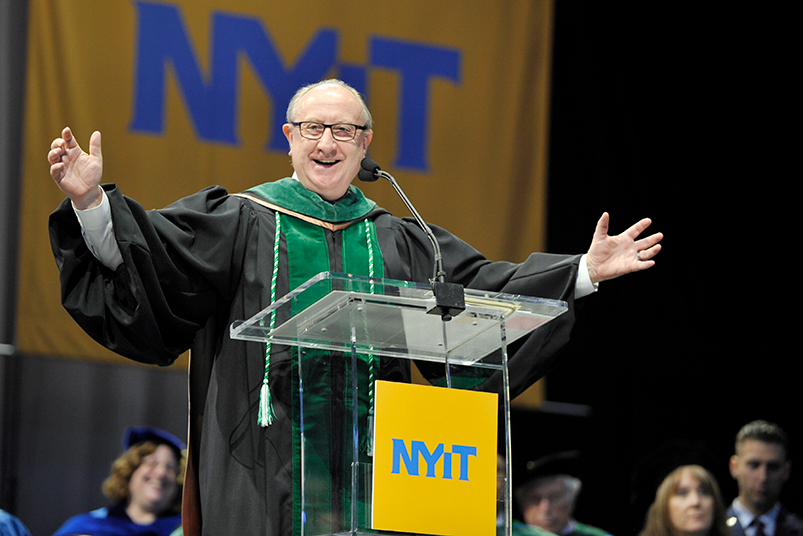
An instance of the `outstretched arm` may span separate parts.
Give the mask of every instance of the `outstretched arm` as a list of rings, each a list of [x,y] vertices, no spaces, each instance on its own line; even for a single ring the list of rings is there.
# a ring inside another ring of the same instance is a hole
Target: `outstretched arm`
[[[661,249],[662,233],[656,233],[644,238],[638,239],[639,235],[653,222],[648,218],[642,219],[619,235],[612,236],[608,234],[610,216],[606,211],[599,220],[586,258],[590,278],[594,284],[633,272],[647,269],[655,265],[653,258]]]
[[[51,148],[48,154],[48,160],[50,164],[50,174],[61,190],[65,194],[71,199],[75,208],[82,210],[96,206],[100,203],[102,196],[100,186],[102,170],[101,135],[98,131],[93,132],[89,141],[89,153],[84,152],[78,144],[69,127],[65,127],[62,132],[62,137],[55,139],[51,144]]]

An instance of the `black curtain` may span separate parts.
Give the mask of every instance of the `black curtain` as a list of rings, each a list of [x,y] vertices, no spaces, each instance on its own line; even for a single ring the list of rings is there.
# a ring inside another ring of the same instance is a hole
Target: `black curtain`
[[[617,535],[637,533],[665,465],[657,459],[669,452],[703,459],[720,481],[726,503],[737,493],[726,467],[739,426],[758,417],[779,422],[793,438],[792,457],[801,452],[795,365],[798,359],[796,302],[800,295],[795,261],[798,202],[795,187],[799,173],[790,161],[796,153],[798,84],[793,82],[800,56],[791,45],[791,14],[770,10],[737,11],[733,5],[703,6],[698,4],[556,2],[550,142],[548,250],[568,253],[588,246],[597,217],[609,210],[614,234],[646,215],[654,220],[654,230],[665,232],[664,248],[654,269],[606,283],[586,304],[566,356],[547,378],[548,399],[591,406],[591,417],[584,419],[522,415],[517,448],[525,459],[555,448],[581,448],[588,462],[577,512],[578,520],[602,527]],[[791,478],[784,496],[789,510],[802,512],[800,476]]]

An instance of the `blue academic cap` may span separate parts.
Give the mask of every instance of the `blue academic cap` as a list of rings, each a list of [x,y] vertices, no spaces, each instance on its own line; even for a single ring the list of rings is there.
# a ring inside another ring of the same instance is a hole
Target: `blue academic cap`
[[[185,443],[173,435],[163,430],[150,426],[133,426],[125,429],[123,440],[123,447],[127,450],[135,445],[149,441],[159,444],[164,444],[174,449],[180,459],[182,451],[186,448]]]

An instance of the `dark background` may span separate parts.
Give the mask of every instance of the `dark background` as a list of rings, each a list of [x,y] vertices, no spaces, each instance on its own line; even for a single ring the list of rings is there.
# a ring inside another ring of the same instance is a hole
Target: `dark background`
[[[759,418],[779,422],[791,436],[793,460],[800,453],[799,402],[795,389],[799,381],[798,312],[799,291],[795,251],[798,196],[791,160],[796,142],[798,86],[791,83],[800,65],[800,53],[791,46],[791,14],[771,9],[735,9],[732,4],[556,2],[550,134],[548,250],[571,253],[588,245],[595,222],[604,210],[611,213],[611,232],[617,234],[642,217],[653,218],[651,230],[666,234],[654,269],[602,284],[599,293],[586,300],[569,347],[546,381],[548,400],[590,406],[589,417],[567,416],[545,412],[514,414],[514,467],[555,450],[578,449],[582,452],[584,488],[578,501],[577,519],[621,535],[638,533],[658,482],[668,472],[667,453],[704,462],[719,480],[727,504],[737,493],[727,468],[735,434],[744,423]],[[790,511],[801,512],[801,486],[794,472],[783,499]]]

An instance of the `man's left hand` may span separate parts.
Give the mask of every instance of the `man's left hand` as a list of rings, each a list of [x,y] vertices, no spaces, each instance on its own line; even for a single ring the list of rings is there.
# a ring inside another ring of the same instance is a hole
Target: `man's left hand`
[[[610,216],[606,211],[599,220],[586,258],[590,278],[594,284],[633,272],[647,269],[655,265],[654,257],[661,249],[662,233],[656,233],[645,238],[637,239],[640,234],[653,222],[648,218],[643,219],[630,227],[623,234],[612,236],[608,235],[609,222]]]

